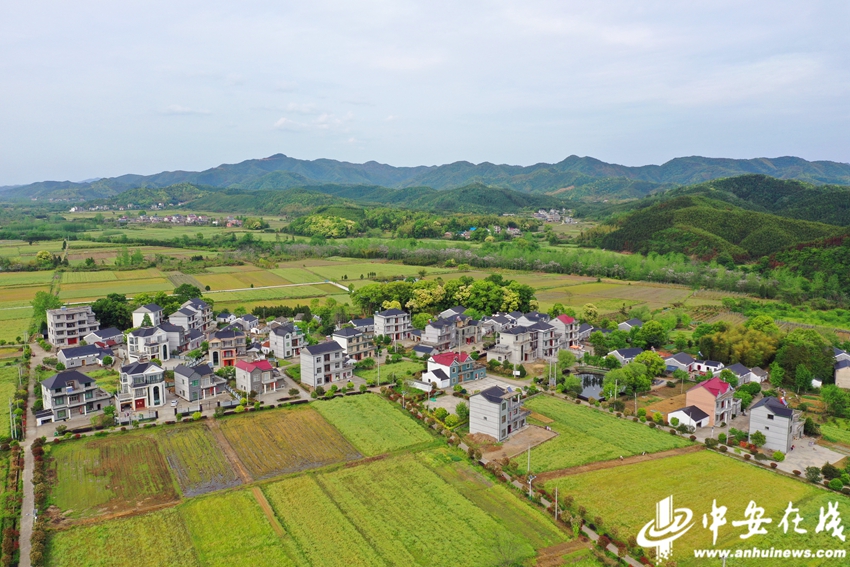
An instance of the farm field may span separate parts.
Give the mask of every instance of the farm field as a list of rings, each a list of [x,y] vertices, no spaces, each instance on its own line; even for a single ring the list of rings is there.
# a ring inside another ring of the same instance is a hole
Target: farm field
[[[433,442],[435,438],[411,418],[379,396],[367,394],[362,395],[339,397],[315,404],[316,410],[345,436],[360,453],[368,457],[378,455],[423,443]]]
[[[548,425],[560,435],[532,449],[531,454],[531,467],[533,472],[542,472],[572,467],[599,461],[637,454],[644,451],[651,453],[691,445],[688,440],[679,436],[671,436],[666,430],[654,429],[606,414],[596,410],[546,395],[529,399],[524,406],[532,411],[553,419]]]
[[[195,424],[177,424],[167,428],[158,428],[155,435],[164,458],[177,481],[185,498],[240,485],[241,481],[231,466],[208,427]]]
[[[840,444],[850,448],[850,419],[833,418],[827,423],[818,424],[821,430],[822,436],[824,440]]]
[[[271,565],[283,567],[296,565],[285,552],[277,535],[252,494],[247,489],[193,499],[180,505],[178,509],[187,529],[199,563],[205,567],[254,567],[260,565]]]
[[[165,461],[159,452],[156,441],[145,435],[123,435],[101,438],[92,438],[50,447],[56,479],[52,489],[52,502],[69,518],[79,518],[124,511],[143,505],[147,506],[176,501],[178,497]]]
[[[5,414],[0,416],[0,435],[10,436],[10,419],[8,409],[8,401],[13,397],[18,385],[18,366],[14,365],[10,366],[0,366],[0,400],[4,401],[7,411],[1,413]]]
[[[7,342],[15,342],[17,337],[23,337],[25,332],[28,330],[32,315],[32,308],[11,308],[9,309],[0,309],[0,340],[4,340]]]
[[[706,559],[695,559],[692,552],[694,548],[730,549],[734,548],[821,549],[846,548],[845,544],[830,536],[827,531],[815,534],[821,506],[826,511],[828,501],[839,501],[839,511],[845,518],[849,510],[845,497],[812,486],[709,451],[688,454],[559,478],[546,483],[547,490],[553,490],[557,486],[561,495],[573,495],[576,506],[585,506],[589,517],[600,516],[606,526],[617,528],[623,539],[637,534],[641,527],[653,519],[656,502],[672,494],[675,507],[687,507],[693,511],[697,525],[674,543],[673,559],[680,566],[706,566]],[[772,518],[772,523],[764,525],[769,533],[744,539],[739,536],[747,531],[745,527],[733,527],[732,521],[743,520],[745,508],[751,500],[765,510],[764,518]],[[700,521],[703,514],[710,514],[713,500],[720,506],[727,507],[727,524],[720,528],[716,545],[712,547],[712,532],[703,528]],[[786,535],[778,525],[789,502],[793,502],[803,520],[799,527],[807,530],[807,534],[796,534],[791,527]],[[840,560],[820,560],[810,559],[804,565],[838,565]],[[735,561],[736,565],[768,564],[763,560]]]
[[[119,382],[119,372],[113,369],[107,368],[97,370],[88,372],[87,373],[90,377],[95,379],[96,384],[108,392],[114,395],[117,391]]]
[[[102,567],[124,567],[138,564],[139,558],[144,556],[144,565],[151,567],[171,567],[178,565],[185,567],[202,567],[194,550],[192,540],[177,508],[171,508],[147,514],[103,522],[98,524],[77,526],[56,532],[49,538],[46,553],[46,564],[52,567],[77,567],[81,566]]]
[[[153,293],[160,291],[170,292],[175,288],[168,279],[161,275],[157,277],[147,277],[143,279],[117,279],[109,281],[105,280],[83,283],[60,284],[59,298],[65,300],[95,300],[111,293],[121,293],[132,297],[133,294],[144,292]],[[103,272],[91,272],[99,276]],[[148,273],[146,269],[141,272]]]
[[[248,289],[237,291],[205,292],[210,298],[217,302],[241,302],[256,301],[275,302],[279,299],[285,298],[290,299],[321,297],[327,296],[330,290],[321,288],[317,286],[304,285],[302,286],[259,289]],[[334,287],[333,290],[342,291]]]
[[[296,409],[264,412],[242,418],[230,418],[221,421],[221,429],[225,437],[255,480],[288,473],[299,472],[336,463],[361,458],[361,454],[313,408],[305,407]]]
[[[417,362],[404,360],[397,363],[382,365],[380,369],[381,384],[394,380],[399,377],[407,377],[409,372],[413,374],[424,369],[426,365],[422,362]],[[378,369],[377,367],[373,369],[359,369],[355,370],[355,375],[360,377],[370,383],[374,383],[377,379]]]
[[[310,475],[285,480],[265,486],[265,491],[287,533],[292,536],[307,565],[317,565],[493,565],[502,560],[494,550],[494,543],[503,537],[515,544],[516,560],[521,561],[532,557],[537,549],[565,541],[569,538],[540,513],[509,494],[504,507],[485,511],[458,488],[447,482],[430,467],[453,461],[448,452],[439,451],[437,456],[426,454],[425,462],[414,455],[406,455],[314,476]],[[478,490],[485,491],[495,488],[465,463],[458,463],[464,475],[479,483]],[[524,523],[517,527],[511,523],[518,510]],[[328,538],[315,538],[313,534],[323,529]]]

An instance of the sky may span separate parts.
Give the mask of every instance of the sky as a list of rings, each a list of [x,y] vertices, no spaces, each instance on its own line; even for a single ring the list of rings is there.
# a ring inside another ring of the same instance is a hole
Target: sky
[[[198,170],[279,153],[302,159],[330,158],[360,163],[372,160],[399,166],[436,165],[462,160],[523,165],[559,161],[572,154],[628,165],[658,164],[685,155],[743,158],[793,155],[812,160],[850,161],[850,1],[605,1],[356,1],[112,1],[0,0],[0,185],[152,173],[167,170]]]

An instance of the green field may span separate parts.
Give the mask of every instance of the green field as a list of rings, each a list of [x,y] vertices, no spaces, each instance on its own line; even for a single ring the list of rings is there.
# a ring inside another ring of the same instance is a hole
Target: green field
[[[329,291],[315,286],[303,285],[305,286],[284,287],[260,289],[247,289],[240,291],[205,292],[207,296],[217,302],[239,302],[262,301],[275,304],[280,299],[288,299],[322,297],[327,296]],[[333,288],[339,291],[338,288]]]
[[[819,424],[823,439],[850,447],[850,420],[846,419],[834,419],[834,423],[832,419],[827,423]]]
[[[24,337],[24,333],[28,330],[31,319],[32,309],[28,308],[24,309],[14,309],[0,310],[0,339],[10,342],[15,342],[17,337]]]
[[[434,437],[427,432],[414,420],[392,404],[376,395],[359,395],[353,396],[339,397],[315,404],[316,410],[345,436],[360,453],[368,457],[398,450],[410,446],[434,441]]]
[[[286,554],[277,535],[252,494],[248,491],[240,490],[212,496],[193,499],[179,506],[179,511],[185,523],[200,564],[206,567],[253,567],[261,565],[290,566],[295,564]]]
[[[191,424],[179,424],[166,428],[157,428],[156,435],[160,450],[179,486],[184,498],[240,485],[241,481],[231,466],[208,427]]]
[[[5,436],[10,436],[9,400],[13,397],[18,385],[19,372],[17,364],[9,366],[0,366],[0,399],[5,404],[6,410],[0,417],[0,435]]]
[[[653,520],[656,502],[672,494],[675,507],[686,507],[692,510],[697,525],[674,543],[672,559],[680,566],[700,566],[709,564],[706,559],[694,559],[692,552],[694,548],[712,548],[712,532],[701,527],[702,514],[710,514],[713,501],[728,508],[726,518],[728,523],[720,528],[716,549],[744,548],[811,549],[845,549],[847,545],[824,532],[815,533],[821,506],[826,510],[828,501],[839,501],[839,511],[845,519],[850,510],[845,497],[812,486],[709,451],[695,453],[563,477],[546,483],[551,492],[557,485],[560,495],[574,497],[576,506],[585,506],[588,517],[600,516],[607,528],[616,527],[623,539],[636,535],[642,526]],[[745,509],[751,500],[766,510],[764,518],[772,518],[772,523],[764,526],[769,533],[742,540],[740,536],[747,531],[744,527],[733,527],[732,521],[743,520]],[[786,535],[778,525],[789,502],[793,502],[803,519],[800,528],[808,530],[806,534],[795,534],[792,527]],[[762,560],[736,560],[734,565],[841,565],[841,560],[810,560],[804,563],[778,563]]]
[[[122,511],[143,505],[154,505],[177,500],[177,494],[166,464],[157,447],[155,440],[145,435],[126,434],[102,438],[91,437],[80,441],[49,446],[56,478],[52,491],[52,501],[66,516],[75,518]]]
[[[119,371],[107,368],[97,370],[88,372],[86,374],[95,379],[97,385],[112,394],[116,393],[118,388],[120,375],[119,376]]]
[[[406,379],[414,373],[423,370],[426,366],[421,362],[415,362],[405,360],[397,363],[380,365],[380,378],[382,384],[395,380],[397,378],[404,378]],[[376,382],[378,371],[378,367],[369,370],[363,369],[359,369],[355,370],[355,374],[371,383]]]
[[[654,429],[592,409],[549,396],[537,396],[524,404],[528,409],[555,420],[547,425],[560,435],[532,449],[531,456],[532,472],[540,472],[555,470],[646,452],[650,453],[690,445],[691,441],[679,436],[672,436],[664,429]]]
[[[85,525],[57,532],[48,540],[46,564],[52,567],[124,567],[138,564],[143,557],[143,565],[150,567],[200,567],[191,539],[178,509],[172,508],[148,514],[91,525]]]

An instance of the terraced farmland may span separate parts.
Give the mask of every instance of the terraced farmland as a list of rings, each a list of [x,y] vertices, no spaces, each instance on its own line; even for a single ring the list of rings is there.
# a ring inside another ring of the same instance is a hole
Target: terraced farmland
[[[549,426],[560,435],[532,449],[531,456],[532,472],[543,472],[576,466],[598,461],[633,455],[644,451],[651,453],[691,445],[688,440],[679,436],[672,436],[664,430],[651,428],[592,409],[549,396],[537,396],[524,404],[528,409],[554,420]]]
[[[309,407],[285,411],[272,411],[255,414],[245,418],[224,419],[221,423],[221,431],[255,480],[283,474],[302,471],[358,458],[362,456],[348,441],[315,410]]]

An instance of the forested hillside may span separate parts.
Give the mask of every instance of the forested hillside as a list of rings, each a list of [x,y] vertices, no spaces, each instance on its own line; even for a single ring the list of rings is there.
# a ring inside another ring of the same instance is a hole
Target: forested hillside
[[[698,195],[686,195],[662,202],[637,211],[617,221],[613,231],[600,236],[598,244],[607,249],[646,253],[653,252],[660,253],[677,252],[705,259],[728,255],[738,261],[757,259],[796,244],[835,235],[841,231],[836,227],[824,224],[779,217],[775,215],[742,209],[731,204]]]

